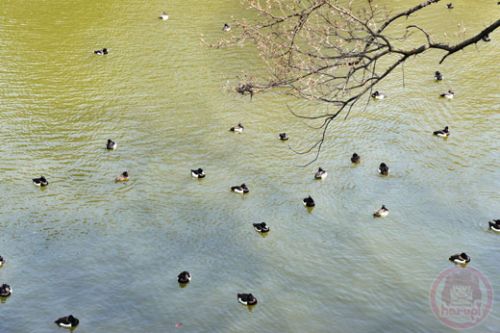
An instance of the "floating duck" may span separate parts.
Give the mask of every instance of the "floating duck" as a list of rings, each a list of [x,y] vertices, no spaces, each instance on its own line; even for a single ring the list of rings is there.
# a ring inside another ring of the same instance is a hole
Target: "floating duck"
[[[48,186],[49,183],[48,183],[47,179],[43,176],[39,177],[41,178],[36,178],[32,179],[34,185],[43,187]]]
[[[309,208],[315,207],[315,203],[312,197],[310,196],[309,196],[305,198],[304,197],[303,202],[304,206],[305,206]]]
[[[237,294],[238,301],[242,304],[245,305],[256,305],[257,303],[257,299],[250,293],[248,294],[244,293],[240,293],[242,294]]]
[[[384,206],[386,205],[382,205],[382,207],[373,213],[373,217],[385,217],[389,214],[389,210]]]
[[[440,81],[443,80],[443,77],[441,72],[437,71],[436,70],[434,77],[436,81]]]
[[[285,141],[289,139],[288,135],[286,134],[288,133],[279,133],[279,139],[283,141]]]
[[[442,130],[438,130],[433,132],[433,135],[441,137],[446,138],[450,135],[448,128],[448,126],[447,126]]]
[[[371,97],[375,99],[381,100],[385,98],[385,95],[384,94],[379,92],[380,91],[374,91],[376,92],[372,93]]]
[[[457,264],[464,265],[470,262],[471,258],[465,253],[459,253],[461,254],[456,254],[449,257],[449,260],[454,263]]]
[[[454,97],[454,92],[452,90],[448,90],[448,92],[442,93],[440,96],[440,97],[449,99],[453,99]]]
[[[222,29],[224,32],[229,32],[231,30],[231,26],[229,24],[225,23],[224,24],[224,25]]]
[[[351,158],[351,162],[355,164],[361,163],[360,162],[360,156],[356,153],[354,153]]]
[[[0,297],[7,297],[11,296],[13,290],[12,289],[8,284],[2,284],[0,287]]]
[[[161,12],[163,13],[159,16],[159,20],[160,19],[164,21],[168,20],[169,19],[169,15],[165,12]]]
[[[108,52],[107,48],[103,48],[103,49],[96,50],[95,49],[94,54],[99,55],[107,55],[108,53]]]
[[[107,149],[110,150],[115,150],[117,147],[117,143],[110,139],[108,139],[106,146]]]
[[[230,130],[231,132],[242,133],[244,129],[244,126],[240,123],[237,124],[237,125],[230,128]]]
[[[496,219],[498,220],[493,220],[489,222],[489,229],[490,229],[496,232],[500,232],[500,219]]]
[[[1,255],[0,257],[0,267],[1,267],[5,264],[5,260]]]
[[[197,169],[191,169],[191,173],[192,177],[197,178],[204,178],[206,176],[203,170],[204,169],[199,168]]]
[[[178,276],[178,283],[185,284],[189,283],[191,280],[191,276],[189,272],[185,271],[182,271]]]
[[[315,173],[314,178],[317,179],[326,179],[327,175],[328,175],[327,171],[326,171],[320,167],[319,167],[317,172]]]
[[[249,190],[246,184],[244,183],[239,186],[233,186],[231,187],[231,191],[236,193],[243,194],[249,193]]]
[[[129,176],[128,171],[125,171],[114,179],[116,180],[114,181],[119,182],[125,182],[129,180]]]
[[[449,3],[446,5],[448,9],[453,9],[454,7],[452,3]]]
[[[77,327],[79,323],[79,320],[72,315],[68,315],[70,316],[62,317],[53,322],[56,324],[60,327],[72,329]]]
[[[389,173],[389,168],[386,164],[382,162],[379,167],[378,172],[382,175],[387,176]]]
[[[253,226],[256,231],[260,233],[265,233],[269,232],[270,228],[267,226],[265,222],[261,222],[263,223],[254,223]]]

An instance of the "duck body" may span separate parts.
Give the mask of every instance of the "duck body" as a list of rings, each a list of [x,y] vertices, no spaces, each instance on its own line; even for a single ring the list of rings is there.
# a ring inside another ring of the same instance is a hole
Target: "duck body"
[[[54,321],[54,323],[58,325],[59,327],[68,328],[75,328],[78,326],[79,322],[79,320],[72,315],[68,315],[70,316],[62,317]]]
[[[436,71],[434,76],[436,81],[439,81],[443,80],[443,77],[441,72],[437,71]]]
[[[385,163],[381,163],[378,170],[379,174],[386,176],[389,174],[389,168]]]
[[[106,146],[107,149],[110,150],[115,150],[117,147],[117,143],[110,139],[108,139]]]
[[[498,220],[493,220],[489,222],[489,229],[491,229],[493,231],[500,233],[500,219],[496,219]]]
[[[361,163],[360,162],[360,156],[356,153],[354,153],[351,158],[351,162],[355,164]]]
[[[206,176],[203,170],[204,169],[199,168],[197,169],[192,169],[191,171],[191,175],[192,177],[200,179],[205,177]]]
[[[249,193],[249,190],[246,184],[244,183],[239,186],[233,186],[231,187],[231,191],[236,193],[243,194]]]
[[[309,196],[305,198],[304,197],[303,202],[304,206],[310,208],[315,207],[315,203],[312,197],[310,196]]]
[[[389,214],[389,210],[384,206],[386,205],[382,205],[382,207],[373,213],[373,217],[385,217]]]
[[[319,167],[317,172],[315,173],[314,178],[320,180],[326,179],[327,175],[328,175],[327,171],[326,171],[320,167]]]
[[[441,137],[446,138],[450,135],[448,128],[448,126],[447,126],[442,130],[435,131],[434,130],[433,135]]]
[[[0,297],[7,297],[11,296],[12,292],[12,288],[7,284],[2,284],[0,287]]]
[[[441,98],[452,99],[454,98],[454,92],[452,90],[448,90],[448,92],[442,93],[440,96]]]
[[[103,49],[96,50],[95,49],[94,54],[99,55],[107,55],[108,53],[108,52],[107,48],[103,48]]]
[[[185,284],[189,283],[191,280],[191,276],[189,272],[185,271],[182,271],[178,276],[178,283]]]
[[[128,171],[125,171],[114,179],[116,180],[114,181],[119,182],[125,182],[129,180],[129,176]]]
[[[286,134],[288,133],[279,133],[279,139],[283,141],[285,141],[289,139],[288,135]]]
[[[379,92],[380,91],[374,91],[376,92],[372,93],[371,97],[375,99],[382,100],[386,97],[385,96],[384,94]]]
[[[1,267],[5,264],[5,260],[1,255],[0,257],[0,267]]]
[[[257,300],[250,292],[249,294],[243,293],[239,294],[237,294],[237,298],[240,303],[244,305],[255,305],[257,304]]]
[[[464,265],[470,262],[471,260],[471,258],[465,253],[459,253],[461,254],[456,254],[449,257],[449,261],[454,262],[452,263]]]
[[[159,16],[159,19],[165,21],[169,19],[169,15],[165,12],[161,12],[163,13]]]
[[[270,231],[270,228],[265,224],[267,223],[264,222],[260,223],[254,223],[253,226],[256,231],[260,233],[266,233]]]
[[[237,125],[230,128],[230,131],[233,132],[238,133],[242,133],[244,130],[244,126],[240,123],[237,124]]]
[[[222,29],[224,32],[229,32],[231,30],[231,26],[229,24],[225,23],[224,24],[224,25]]]
[[[34,185],[43,187],[48,186],[49,183],[48,183],[47,179],[43,176],[39,177],[41,178],[36,178],[32,179]]]

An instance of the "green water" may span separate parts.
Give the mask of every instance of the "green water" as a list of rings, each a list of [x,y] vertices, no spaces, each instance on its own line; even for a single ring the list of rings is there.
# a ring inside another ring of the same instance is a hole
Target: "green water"
[[[429,307],[429,289],[440,272],[449,267],[448,255],[465,250],[472,258],[471,265],[488,277],[496,293],[491,314],[474,332],[499,332],[499,236],[487,231],[487,220],[499,217],[500,166],[498,32],[491,36],[493,40],[452,56],[442,66],[437,66],[438,51],[412,60],[405,67],[405,88],[399,70],[377,88],[390,96],[332,126],[318,163],[302,168],[312,157],[295,155],[288,147],[305,148],[319,134],[288,113],[286,104],[307,113],[324,108],[273,94],[257,95],[252,101],[233,92],[239,73],[264,69],[251,48],[207,49],[200,41],[201,35],[212,42],[223,36],[222,25],[236,17],[252,15],[237,1],[150,1],[2,0],[0,7],[0,205],[0,253],[8,262],[0,271],[0,283],[9,282],[15,293],[0,305],[0,333],[58,332],[54,319],[72,313],[80,319],[79,333],[159,332],[454,332],[437,321]],[[441,2],[414,21],[436,31],[436,39],[455,41],[459,24],[466,27],[466,34],[477,31],[499,16],[496,1],[454,1],[455,9],[449,12]],[[236,302],[237,292],[252,292],[260,303],[250,311]],[[175,276],[186,269],[194,276],[188,287],[180,289]],[[384,220],[373,220],[371,212],[385,203],[392,212]],[[252,230],[252,223],[266,221],[272,230],[266,238]],[[251,188],[245,198],[230,192],[229,187],[244,182]],[[51,184],[45,189],[33,187],[31,178],[44,174]],[[204,167],[208,177],[200,181],[190,178],[190,168]],[[309,214],[300,201],[311,193],[318,206]],[[452,135],[445,141],[430,134],[448,124]],[[330,172],[326,181],[314,181],[313,174],[318,165]],[[382,160],[390,165],[391,175],[384,179],[376,174]],[[132,177],[127,184],[115,184],[113,178],[126,169]],[[406,8],[411,1],[380,1],[391,9]],[[440,100],[437,96],[451,87],[457,95],[453,101]],[[227,130],[240,121],[247,127],[241,136]],[[118,150],[109,152],[104,149],[108,137],[118,141]],[[354,151],[362,156],[362,164],[353,167],[348,159]],[[106,46],[111,53],[98,58],[91,51]],[[445,81],[433,82],[433,71],[443,71]],[[290,141],[280,143],[276,134],[287,131]],[[166,9],[171,19],[164,23],[156,17]]]

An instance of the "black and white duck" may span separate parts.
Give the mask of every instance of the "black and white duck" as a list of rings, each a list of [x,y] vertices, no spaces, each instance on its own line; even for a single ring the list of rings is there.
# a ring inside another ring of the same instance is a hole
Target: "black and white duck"
[[[229,32],[231,30],[231,26],[227,23],[224,23],[222,30],[225,32]]]
[[[354,153],[351,158],[351,162],[355,164],[361,163],[360,162],[360,156],[356,153]]]
[[[191,169],[191,176],[198,179],[203,178],[206,176],[204,170],[200,168],[196,169]]]
[[[389,212],[388,208],[384,205],[382,205],[382,207],[374,212],[373,215],[373,217],[386,217],[389,213]]]
[[[5,264],[5,260],[1,255],[0,257],[0,267],[1,267]]]
[[[380,91],[376,91],[371,94],[371,97],[375,99],[382,100],[386,97],[384,94],[379,92]]]
[[[110,139],[108,139],[106,146],[107,149],[110,150],[115,150],[117,147],[117,143],[114,141]]]
[[[256,231],[260,233],[266,233],[270,231],[270,228],[265,224],[267,223],[264,222],[260,223],[254,223],[253,226]]]
[[[169,15],[164,11],[159,17],[159,19],[165,21],[169,19]]]
[[[279,139],[283,141],[285,141],[289,139],[289,135],[288,137],[287,133],[279,133]]]
[[[380,165],[378,170],[379,174],[386,176],[389,174],[389,168],[383,161]]]
[[[441,98],[452,99],[454,98],[454,92],[452,90],[448,90],[448,92],[442,93],[440,96]]]
[[[34,185],[43,187],[48,186],[49,183],[48,183],[47,179],[43,176],[39,177],[41,178],[36,178],[32,179]]]
[[[230,128],[230,131],[233,132],[238,133],[242,133],[244,130],[244,126],[240,123],[237,124],[237,125]]]
[[[240,303],[244,305],[255,305],[257,304],[257,300],[251,293],[245,294],[247,293],[241,293],[237,294],[237,298]]]
[[[438,130],[433,132],[433,135],[441,137],[446,138],[450,135],[448,126],[447,126],[442,130]]]
[[[54,323],[58,325],[60,327],[72,329],[77,327],[79,324],[79,319],[78,319],[72,315],[68,315],[70,316],[62,317],[54,321]]]
[[[0,297],[7,297],[11,296],[13,290],[12,289],[9,284],[2,284],[0,287]]]
[[[125,171],[120,174],[120,175],[115,178],[115,182],[125,182],[129,180],[129,176],[128,171]]]
[[[103,49],[96,50],[95,49],[94,54],[99,55],[107,55],[108,53],[108,52],[107,48],[103,48]]]
[[[327,171],[319,167],[314,176],[314,178],[319,180],[326,179],[327,175],[328,175]]]
[[[189,283],[191,280],[191,274],[185,270],[178,275],[178,283],[185,284]]]
[[[500,219],[496,219],[496,220],[489,221],[489,229],[493,230],[491,231],[499,232],[500,234]]]
[[[249,190],[246,184],[244,183],[239,186],[233,186],[231,187],[231,191],[236,193],[243,194],[249,193]]]
[[[315,207],[315,203],[312,197],[310,196],[309,196],[305,198],[304,197],[303,202],[304,206],[310,208]]]
[[[434,77],[436,81],[440,81],[443,80],[443,76],[441,72],[439,71],[435,71]]]
[[[459,253],[461,254],[456,254],[449,257],[449,260],[454,263],[457,264],[464,265],[470,262],[471,260],[470,256],[469,256],[465,253]]]

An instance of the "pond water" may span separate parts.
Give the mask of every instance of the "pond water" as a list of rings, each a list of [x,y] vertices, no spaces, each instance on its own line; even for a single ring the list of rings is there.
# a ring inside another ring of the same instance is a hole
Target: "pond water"
[[[153,1],[2,0],[0,12],[0,254],[8,261],[0,270],[0,283],[8,282],[15,292],[0,304],[0,333],[56,332],[55,318],[72,313],[80,319],[79,333],[152,332],[453,332],[435,318],[429,305],[429,288],[440,272],[449,267],[448,256],[465,250],[472,258],[471,265],[489,279],[495,292],[500,290],[499,236],[487,230],[487,221],[499,217],[500,167],[498,33],[492,34],[492,41],[456,54],[438,67],[439,52],[431,52],[405,64],[405,88],[400,69],[377,88],[389,96],[333,125],[318,161],[302,168],[312,157],[296,155],[289,148],[305,148],[319,135],[287,111],[287,105],[307,113],[326,108],[274,94],[257,95],[253,100],[233,93],[240,74],[264,69],[251,48],[208,49],[200,40],[215,41],[223,36],[222,24],[249,14],[238,1]],[[436,39],[456,41],[463,26],[467,35],[499,17],[496,1],[462,1],[449,12],[441,2],[414,20],[436,32]],[[492,313],[474,332],[498,332],[500,292],[495,293]],[[237,292],[252,292],[260,302],[251,311],[236,302]],[[180,288],[175,277],[185,269],[194,276],[187,288]],[[252,223],[265,221],[272,229],[266,238],[253,231]],[[370,214],[383,203],[392,211],[387,218],[375,220]],[[248,184],[251,193],[244,196],[229,192],[230,185]],[[43,190],[32,185],[31,179],[45,174],[51,184]],[[411,1],[380,1],[392,10],[405,9]],[[446,140],[431,136],[433,131],[448,125],[452,135]],[[318,205],[309,214],[300,200],[311,194]],[[325,181],[315,181],[312,176],[319,165],[330,173]],[[383,179],[376,172],[382,160],[390,166],[391,175]],[[206,179],[192,180],[189,169],[203,167]],[[131,181],[118,185],[113,178],[128,169]],[[451,88],[457,93],[454,100],[438,99],[439,94]],[[241,121],[246,132],[234,135],[227,130]],[[349,159],[354,151],[363,157],[360,165],[352,166]],[[108,137],[118,142],[118,150],[105,151]],[[446,80],[434,83],[433,71],[443,71]],[[108,47],[110,54],[96,57],[92,50]],[[156,18],[165,9],[171,17],[166,23]],[[277,133],[287,131],[290,141],[278,141]]]

